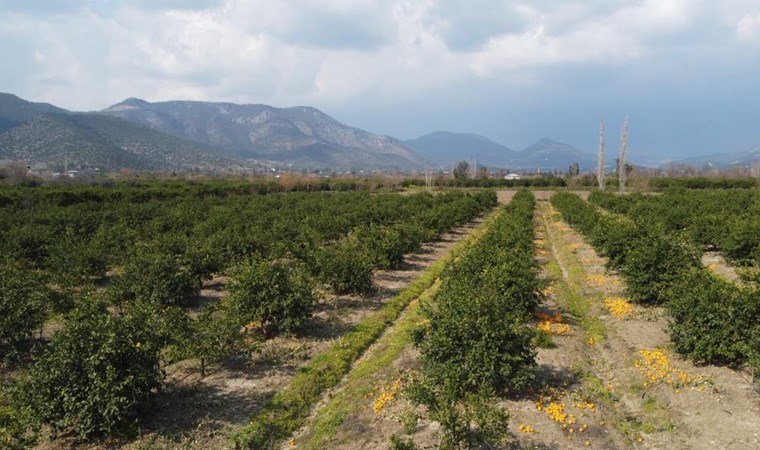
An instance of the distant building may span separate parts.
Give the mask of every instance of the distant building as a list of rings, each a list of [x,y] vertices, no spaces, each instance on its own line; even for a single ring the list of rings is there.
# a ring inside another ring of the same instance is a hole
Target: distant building
[[[521,178],[522,177],[518,174],[514,173],[510,173],[503,178],[506,180],[520,180]]]

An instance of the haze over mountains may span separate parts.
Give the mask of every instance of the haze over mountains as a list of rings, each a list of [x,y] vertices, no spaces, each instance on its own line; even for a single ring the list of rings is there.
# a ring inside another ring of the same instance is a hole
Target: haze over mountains
[[[538,169],[549,170],[555,169],[565,171],[572,163],[577,162],[583,170],[589,170],[596,166],[596,156],[585,153],[568,144],[561,143],[545,138],[522,150],[515,151],[484,136],[470,133],[458,133],[443,131],[439,131],[411,140],[403,142],[416,151],[432,164],[437,164],[446,167],[463,159],[472,160],[477,160],[478,164],[486,165],[490,167],[505,168],[514,171],[529,171]]]
[[[545,138],[522,150],[515,150],[481,135],[440,131],[404,142],[389,136],[377,135],[342,123],[313,107],[276,108],[272,106],[190,101],[149,102],[131,98],[98,112],[73,112],[45,103],[28,102],[13,95],[0,93],[0,160],[22,160],[36,168],[54,170],[96,168],[110,172],[124,168],[151,171],[242,171],[263,164],[305,169],[417,171],[427,168],[445,170],[460,160],[477,161],[479,165],[516,171],[555,170],[564,171],[576,161],[584,171],[596,166],[596,155],[582,151],[572,146]],[[760,162],[760,151],[713,155],[673,162],[720,168],[748,165]],[[614,161],[614,151],[608,150],[608,160]]]

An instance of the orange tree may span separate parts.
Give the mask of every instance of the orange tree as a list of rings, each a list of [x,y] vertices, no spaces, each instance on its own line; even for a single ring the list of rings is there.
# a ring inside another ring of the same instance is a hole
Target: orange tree
[[[159,356],[160,345],[154,339],[154,331],[141,314],[114,315],[107,310],[104,301],[90,300],[84,302],[67,317],[64,328],[55,335],[42,354],[29,369],[28,375],[19,388],[22,403],[28,407],[35,419],[48,424],[55,432],[68,431],[83,439],[113,435],[135,426],[141,410],[160,386],[163,377]]]

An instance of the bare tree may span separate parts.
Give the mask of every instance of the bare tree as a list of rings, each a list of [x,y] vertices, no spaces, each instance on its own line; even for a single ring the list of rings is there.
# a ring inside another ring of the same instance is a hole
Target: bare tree
[[[625,192],[625,185],[627,172],[626,167],[626,157],[628,142],[628,116],[626,116],[624,121],[623,128],[621,134],[621,145],[619,159],[619,168],[623,170],[618,170],[619,184],[619,190],[621,194]]]
[[[598,182],[599,190],[605,190],[606,181],[605,176],[605,144],[604,139],[605,129],[604,120],[602,119],[600,123],[599,145],[598,156],[598,161],[597,178]]]
[[[8,184],[13,185],[19,184],[25,180],[29,171],[28,167],[23,161],[13,160],[6,165],[0,167],[0,179],[5,179]]]
[[[757,178],[760,177],[760,163],[753,163],[750,167],[750,176]]]

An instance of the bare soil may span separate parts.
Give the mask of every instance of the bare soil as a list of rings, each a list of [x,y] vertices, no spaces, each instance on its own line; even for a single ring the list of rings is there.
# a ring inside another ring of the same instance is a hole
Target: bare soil
[[[304,333],[294,336],[281,336],[263,343],[252,349],[250,357],[241,355],[218,367],[209,368],[206,377],[201,378],[196,361],[186,360],[167,367],[167,386],[158,396],[149,419],[145,422],[138,438],[129,442],[113,443],[88,447],[93,449],[118,447],[129,449],[165,448],[170,449],[216,449],[235,448],[228,436],[246,425],[250,418],[277,392],[287,386],[299,368],[304,366],[316,355],[325,350],[361,319],[380,308],[435,262],[447,254],[453,245],[469,234],[475,225],[471,224],[443,236],[440,241],[424,244],[420,252],[406,256],[404,265],[400,270],[377,271],[372,279],[378,291],[368,296],[341,296],[323,295]],[[217,277],[205,283],[199,297],[191,309],[196,310],[205,303],[220,300],[226,293],[227,278]],[[36,448],[45,449],[60,448],[68,444],[60,440],[54,441],[42,440]]]
[[[621,320],[613,316],[600,300],[611,297],[624,297],[625,284],[619,277],[606,271],[603,258],[599,257],[580,235],[559,220],[548,205],[542,205],[542,212],[547,219],[546,240],[550,255],[562,266],[580,263],[587,280],[584,293],[591,302],[590,313],[602,322],[605,330],[603,339],[593,344],[568,311],[563,298],[550,294],[547,307],[556,306],[571,325],[572,333],[555,337],[556,349],[539,349],[538,361],[543,371],[550,374],[547,383],[554,387],[555,402],[564,404],[566,414],[575,414],[576,424],[564,427],[548,418],[546,412],[537,410],[534,398],[508,403],[513,415],[511,423],[523,446],[558,448],[640,448],[741,449],[760,448],[760,394],[747,373],[716,366],[698,367],[671,351],[667,331],[668,320],[663,309],[635,306],[633,312]],[[667,357],[673,375],[685,374],[690,381],[684,384],[649,380],[635,364],[643,359],[640,351],[661,349]],[[520,433],[519,424],[533,425],[535,433]],[[594,403],[594,409],[579,409],[574,406],[586,402]]]
[[[701,259],[703,265],[718,275],[726,279],[735,283],[741,283],[741,280],[737,273],[735,268],[727,262],[721,252],[713,251],[709,251],[704,253]]]
[[[539,382],[533,391],[502,401],[510,412],[510,437],[502,448],[551,448],[744,449],[760,449],[760,392],[747,373],[717,366],[696,366],[672,351],[667,332],[668,318],[663,308],[634,306],[629,315],[616,318],[604,304],[604,299],[625,298],[625,283],[618,275],[606,269],[604,260],[546,204],[542,204],[537,215],[537,258],[542,268],[542,277],[559,289],[549,290],[539,311],[549,316],[560,315],[571,332],[553,336],[554,348],[539,348],[537,356]],[[437,448],[441,436],[439,424],[422,418],[425,412],[399,396],[377,414],[370,408],[375,398],[355,400],[363,403],[360,411],[344,421],[328,447],[342,449],[389,448],[389,437],[394,434],[413,441],[422,448]],[[682,374],[689,379],[683,385],[666,378],[653,381],[636,365],[643,360],[641,350],[661,350],[667,360],[669,373],[676,379]],[[565,290],[559,288],[559,282],[569,286],[589,303],[586,313],[573,316]],[[419,364],[415,350],[408,347],[387,373],[398,374]],[[586,324],[589,319],[601,325],[601,337],[590,339],[593,334]],[[551,416],[547,410],[552,404],[565,414],[564,421]],[[552,263],[558,270],[549,270]]]

